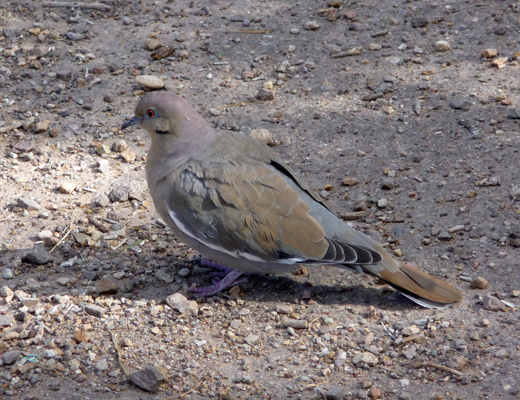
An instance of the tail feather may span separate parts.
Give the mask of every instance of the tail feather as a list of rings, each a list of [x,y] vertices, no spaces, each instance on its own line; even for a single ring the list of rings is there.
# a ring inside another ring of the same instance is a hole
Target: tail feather
[[[376,271],[372,271],[369,264],[361,267],[371,274],[377,276],[413,301],[425,307],[436,308],[440,308],[451,303],[461,301],[463,297],[462,293],[457,289],[440,279],[421,271],[409,264],[401,263],[400,268],[397,272],[391,272],[387,269]]]

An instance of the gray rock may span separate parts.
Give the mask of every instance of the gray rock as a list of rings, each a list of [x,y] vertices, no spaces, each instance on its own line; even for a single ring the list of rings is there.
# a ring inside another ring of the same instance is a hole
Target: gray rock
[[[103,316],[106,312],[106,310],[102,307],[96,305],[92,305],[90,304],[85,307],[84,311],[88,314],[99,318]]]
[[[34,141],[30,141],[23,141],[16,143],[13,147],[14,150],[19,153],[23,153],[32,151],[34,149],[35,145]]]
[[[53,256],[42,247],[35,247],[28,251],[23,258],[24,261],[39,265],[46,264],[54,260]]]
[[[93,239],[88,235],[80,232],[74,232],[72,236],[73,236],[76,242],[81,245],[87,245],[89,240]]]
[[[78,24],[73,27],[74,32],[78,33],[79,34],[84,34],[89,31],[89,25],[83,22]]]
[[[97,279],[99,274],[97,271],[83,271],[82,274],[82,278],[86,279],[90,281],[93,281]]]
[[[354,356],[355,357],[351,361],[356,365],[360,363],[364,363],[370,366],[374,366],[378,363],[378,359],[375,355],[371,353],[366,352],[364,353],[360,353]]]
[[[24,306],[30,309],[35,307],[39,305],[40,304],[40,300],[36,298],[24,298],[22,302]]]
[[[520,108],[512,108],[509,110],[508,117],[508,118],[513,119],[520,119]]]
[[[449,104],[451,108],[455,109],[459,109],[468,110],[471,105],[471,102],[467,100],[463,99],[453,99]]]
[[[10,268],[5,268],[2,273],[2,277],[5,279],[12,279],[14,276],[13,270]]]
[[[381,189],[387,190],[391,190],[394,186],[394,180],[391,178],[384,178],[382,182],[381,183]]]
[[[115,58],[116,59],[112,59],[108,65],[108,68],[110,72],[113,72],[124,69],[124,64],[122,60]]]
[[[108,369],[108,363],[106,359],[101,359],[103,360],[98,361],[94,366],[97,371],[104,371]]]
[[[83,36],[74,32],[67,32],[65,35],[66,38],[72,41],[82,40]]]
[[[413,18],[411,22],[412,27],[417,28],[425,27],[427,26],[429,22],[427,18],[424,16],[420,16]]]
[[[408,348],[403,354],[405,357],[405,358],[409,359],[409,360],[414,358],[417,354],[416,355],[416,351],[414,347],[412,347]]]
[[[277,313],[282,314],[291,314],[294,310],[293,306],[289,304],[277,304],[274,309]]]
[[[385,208],[388,206],[388,200],[384,198],[380,199],[379,199],[377,203],[378,208],[384,209]]]
[[[343,397],[343,388],[339,386],[332,386],[329,390],[326,395],[326,399],[329,400],[341,400]]]
[[[175,294],[168,296],[166,299],[167,304],[174,309],[183,314],[194,316],[198,315],[198,305],[196,301],[188,301],[184,295],[180,293],[175,293]]]
[[[7,28],[8,27],[4,28],[3,33],[7,38],[12,38],[20,36],[22,32],[22,28],[17,27],[13,27]]]
[[[460,356],[454,356],[448,360],[447,365],[448,367],[456,370],[461,371],[468,361],[467,358]]]
[[[141,59],[137,61],[135,65],[135,68],[139,70],[143,70],[144,68],[148,67],[149,63],[149,61],[144,59]]]
[[[130,381],[141,388],[147,391],[152,392],[156,391],[159,387],[164,378],[161,372],[155,367],[151,366],[152,367],[146,367],[138,371],[131,373],[129,376]]]
[[[244,337],[244,341],[250,346],[254,346],[253,345],[258,342],[259,339],[258,336],[254,335],[250,335],[245,338]]]
[[[110,200],[107,195],[103,194],[100,194],[94,199],[94,203],[95,207],[106,207],[110,204]]]
[[[109,200],[114,203],[119,202],[123,202],[128,201],[129,197],[130,188],[125,186],[121,186],[114,188],[108,195]]]
[[[493,311],[503,311],[507,308],[505,304],[499,299],[493,296],[487,295],[485,295],[482,300],[482,304],[484,309],[486,310]]]
[[[3,286],[1,287],[0,288],[0,296],[3,297],[8,298],[7,301],[9,302],[12,298],[14,294],[14,292],[7,286]]]
[[[58,79],[65,81],[69,81],[72,77],[72,72],[70,71],[59,71],[61,72],[57,72],[56,77]]]
[[[504,36],[507,32],[507,28],[504,26],[500,26],[496,28],[495,28],[493,32],[495,35],[500,36]]]
[[[123,223],[117,222],[110,225],[110,230],[113,231],[118,231],[124,229]]]
[[[146,198],[146,194],[142,192],[138,192],[132,189],[129,194],[129,200],[135,200],[143,202]]]
[[[35,201],[29,198],[25,197],[21,197],[17,199],[17,204],[19,207],[29,211],[38,210],[42,207]]]
[[[339,368],[340,367],[344,365],[345,365],[347,355],[345,351],[339,351],[339,352],[334,362],[335,367]]]
[[[442,240],[447,241],[452,239],[452,237],[448,231],[442,231],[438,234],[437,238],[440,240]]]
[[[399,65],[403,63],[403,61],[400,57],[394,56],[390,56],[385,58],[385,60],[389,63],[395,65]]]
[[[99,294],[115,294],[118,292],[119,286],[117,280],[111,276],[106,276],[104,277],[98,281],[96,286]]]
[[[264,101],[274,100],[275,96],[274,91],[261,87],[258,91],[256,97],[261,100]]]
[[[12,350],[14,351],[8,351],[3,354],[1,359],[4,365],[9,365],[13,364],[17,361],[21,354],[21,352],[16,350]]]
[[[63,286],[67,285],[70,281],[70,279],[66,277],[61,277],[56,280],[58,284],[62,285]]]
[[[168,273],[168,268],[160,268],[155,274],[156,277],[160,280],[167,284],[173,282],[174,278],[171,274]]]
[[[0,326],[5,327],[10,327],[12,323],[12,317],[9,315],[0,315]]]

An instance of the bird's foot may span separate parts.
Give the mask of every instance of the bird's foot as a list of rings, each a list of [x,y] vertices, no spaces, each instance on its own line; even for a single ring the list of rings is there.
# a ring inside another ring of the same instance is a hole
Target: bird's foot
[[[226,267],[214,262],[202,259],[203,260],[195,260],[196,263],[202,266],[217,270],[217,272],[211,272],[208,276],[212,278],[213,285],[205,287],[190,288],[189,291],[195,294],[196,297],[208,297],[213,296],[226,289],[237,285],[246,282],[248,279],[249,274],[246,274],[241,271]]]

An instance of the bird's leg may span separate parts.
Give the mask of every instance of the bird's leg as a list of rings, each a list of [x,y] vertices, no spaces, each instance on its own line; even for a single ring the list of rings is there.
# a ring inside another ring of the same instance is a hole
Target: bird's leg
[[[196,293],[196,297],[207,297],[212,296],[226,289],[247,281],[250,274],[246,274],[241,271],[226,267],[214,262],[202,259],[194,261],[198,264],[218,271],[210,273],[208,276],[212,278],[213,285],[206,287],[190,288],[189,292]]]

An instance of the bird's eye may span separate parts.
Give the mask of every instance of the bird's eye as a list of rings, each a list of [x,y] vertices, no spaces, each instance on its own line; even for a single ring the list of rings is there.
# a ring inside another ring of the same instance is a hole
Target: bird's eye
[[[153,118],[155,115],[155,111],[151,109],[150,109],[146,111],[146,114],[148,118]]]

